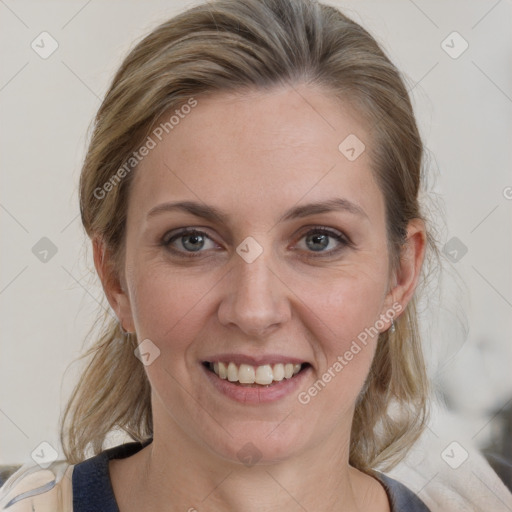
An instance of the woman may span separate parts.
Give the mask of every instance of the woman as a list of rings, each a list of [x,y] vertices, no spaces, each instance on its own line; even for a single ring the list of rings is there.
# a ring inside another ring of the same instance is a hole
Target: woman
[[[4,509],[41,511],[53,498],[52,510],[159,511],[191,510],[428,511],[426,505],[408,488],[381,473],[397,464],[422,432],[427,418],[427,382],[417,327],[415,295],[426,256],[437,254],[418,202],[421,176],[422,146],[409,98],[399,73],[364,29],[332,7],[305,0],[222,0],[197,6],[161,25],[134,48],[118,71],[99,111],[80,181],[81,218],[93,245],[95,266],[116,319],[107,316],[103,335],[87,355],[93,356],[70,400],[62,424],[62,441],[67,460],[52,469],[61,476],[53,490],[45,492],[16,475],[3,491]],[[125,430],[135,442],[105,450],[102,442],[115,428]]]

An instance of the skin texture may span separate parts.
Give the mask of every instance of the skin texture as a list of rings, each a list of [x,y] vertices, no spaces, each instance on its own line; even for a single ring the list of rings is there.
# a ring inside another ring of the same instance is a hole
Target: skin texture
[[[377,480],[348,466],[348,447],[354,407],[371,365],[377,338],[371,340],[306,406],[298,402],[297,393],[306,390],[349,349],[353,340],[397,303],[404,308],[414,292],[424,255],[425,233],[422,221],[411,221],[400,270],[390,276],[386,233],[384,199],[372,175],[368,150],[350,162],[337,147],[351,133],[370,146],[369,132],[350,108],[322,90],[306,85],[240,94],[225,93],[199,97],[197,106],[146,156],[137,170],[130,193],[124,263],[119,275],[108,274],[108,255],[99,239],[94,242],[95,263],[108,298],[125,329],[137,333],[138,340],[150,339],[160,350],[160,356],[145,369],[152,388],[154,442],[134,456],[110,463],[113,486],[121,511],[150,510],[300,510],[298,503],[308,510],[390,510],[386,494]],[[300,388],[273,403],[240,404],[218,392],[210,383],[201,362],[223,352],[257,356],[279,354],[308,362],[311,366]],[[164,202],[185,200],[206,203],[227,212],[227,222],[209,221],[181,211],[167,211],[148,218],[148,211]],[[279,218],[291,207],[342,197],[364,211],[363,215],[336,210],[283,221]],[[182,253],[172,253],[162,242],[182,228],[194,227],[207,235],[197,258],[187,258],[182,238],[176,238],[170,246]],[[308,235],[316,225],[348,236],[349,246],[327,237],[328,246],[320,251]],[[250,235],[264,251],[249,264],[235,250]],[[254,467],[242,465],[236,453],[250,442],[261,458]],[[387,321],[380,331],[390,328]]]

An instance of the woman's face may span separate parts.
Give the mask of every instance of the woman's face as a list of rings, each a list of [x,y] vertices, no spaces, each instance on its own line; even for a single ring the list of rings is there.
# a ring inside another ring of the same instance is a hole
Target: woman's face
[[[196,98],[197,105],[175,122],[165,135],[138,165],[130,193],[122,293],[115,299],[115,307],[126,328],[135,330],[147,363],[145,369],[151,384],[155,436],[170,436],[230,460],[281,460],[315,449],[347,446],[354,406],[369,370],[377,339],[367,334],[388,329],[390,322],[377,321],[392,308],[386,232],[384,198],[372,176],[367,149],[354,159],[363,147],[371,144],[367,131],[348,107],[317,89],[306,86],[235,95],[226,93]],[[301,371],[291,378],[281,376],[287,364],[300,365]],[[236,380],[256,380],[265,384],[242,384]],[[227,379],[222,366],[229,366]]]

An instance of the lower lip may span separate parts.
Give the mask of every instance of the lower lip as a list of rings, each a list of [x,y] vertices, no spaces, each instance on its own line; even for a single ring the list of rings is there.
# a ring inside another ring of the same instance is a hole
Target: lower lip
[[[209,380],[218,391],[229,398],[244,404],[257,404],[273,402],[278,400],[297,391],[299,387],[311,370],[310,366],[301,371],[290,379],[284,379],[269,386],[251,387],[242,386],[221,378],[201,364],[202,368]]]

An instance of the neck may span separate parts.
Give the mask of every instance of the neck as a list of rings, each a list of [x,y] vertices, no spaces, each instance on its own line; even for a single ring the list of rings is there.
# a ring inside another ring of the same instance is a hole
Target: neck
[[[281,462],[248,466],[223,459],[217,455],[209,453],[202,447],[191,445],[189,440],[172,438],[155,432],[153,442],[139,453],[142,457],[137,464],[139,474],[134,480],[133,493],[145,506],[141,508],[173,512],[178,510],[191,512],[204,510],[229,512],[278,511],[316,510],[329,511],[339,510],[342,505],[344,512],[350,512],[364,509],[369,499],[368,492],[360,492],[368,487],[368,477],[348,464],[348,443],[337,444],[337,449],[333,451],[331,443],[325,443],[307,452]]]

